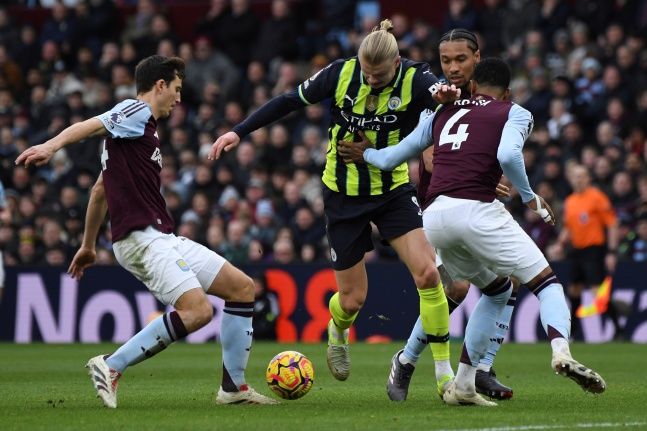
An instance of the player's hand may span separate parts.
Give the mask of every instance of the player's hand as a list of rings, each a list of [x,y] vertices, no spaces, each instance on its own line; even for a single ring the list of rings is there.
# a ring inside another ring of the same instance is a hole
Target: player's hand
[[[79,280],[82,278],[85,269],[92,265],[96,259],[96,253],[95,249],[82,246],[77,252],[74,257],[68,269],[67,273],[71,275],[74,279]]]
[[[363,156],[364,151],[368,148],[373,146],[366,136],[363,131],[357,131],[358,134],[362,140],[360,142],[342,141],[337,141],[337,151],[340,155],[345,163],[365,163]]]
[[[552,209],[541,196],[535,195],[534,199],[532,199],[528,202],[525,203],[531,210],[537,214],[547,223],[553,226],[555,225],[556,219],[554,213]]]
[[[432,96],[435,101],[440,104],[445,104],[453,102],[456,100],[460,99],[461,93],[461,89],[456,87],[454,84],[451,85],[443,84],[437,87],[436,88],[436,92],[432,91]]]
[[[498,183],[500,184],[497,184],[495,192],[497,197],[502,198],[506,198],[510,197],[510,188],[504,184],[502,183]]]
[[[235,148],[240,142],[240,138],[235,132],[231,131],[221,136],[214,142],[210,151],[207,157],[210,160],[219,159],[223,150],[226,152],[228,152]]]
[[[18,165],[24,162],[24,165],[27,167],[32,164],[37,166],[41,166],[49,162],[55,152],[54,145],[48,141],[46,143],[30,147],[20,154],[16,160],[14,164]]]

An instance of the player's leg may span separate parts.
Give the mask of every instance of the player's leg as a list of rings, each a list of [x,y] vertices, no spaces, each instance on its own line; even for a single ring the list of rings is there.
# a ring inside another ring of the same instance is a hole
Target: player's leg
[[[517,280],[513,278],[513,291],[505,307],[496,322],[496,329],[486,353],[479,363],[477,370],[475,382],[477,392],[492,398],[501,400],[510,399],[513,395],[513,390],[499,381],[493,367],[494,359],[500,348],[508,332],[512,315],[516,301],[516,297],[519,284]]]
[[[402,401],[406,400],[408,393],[408,389],[415,367],[420,356],[428,344],[426,335],[422,325],[422,320],[419,316],[414,325],[404,348],[393,355],[391,362],[391,369],[387,383],[387,394],[392,401]],[[458,307],[466,295],[469,288],[469,283],[463,280],[453,281],[442,264],[438,254],[436,257],[436,263],[446,295],[449,314]],[[451,299],[450,295],[461,299],[457,302]],[[438,382],[441,390],[445,382]],[[448,380],[444,378],[440,380]]]
[[[246,383],[245,374],[253,339],[252,321],[254,304],[254,287],[252,279],[237,268],[228,262],[223,262],[220,269],[217,269],[217,260],[211,260],[206,267],[198,272],[200,280],[212,278],[207,293],[222,298],[225,302],[221,326],[220,337],[222,348],[222,380],[215,402],[219,404],[277,404],[277,401],[258,393]],[[209,251],[220,260],[224,261],[223,258]]]
[[[349,330],[365,301],[368,285],[364,261],[365,253],[373,249],[369,212],[380,202],[374,200],[357,197],[348,197],[325,188],[324,193],[325,212],[327,224],[326,228],[332,263],[336,278],[338,290],[329,300],[329,309],[331,316],[328,326],[327,364],[332,374],[338,380],[346,380],[350,372],[350,359],[348,338]]]
[[[471,404],[494,405],[476,395],[474,379],[478,364],[485,354],[496,329],[495,324],[507,302],[511,292],[511,284],[506,278],[498,277],[489,269],[479,255],[472,252],[472,244],[481,240],[483,233],[496,232],[500,223],[496,218],[497,210],[491,215],[487,210],[489,204],[479,202],[440,197],[425,211],[431,214],[429,223],[425,220],[426,233],[429,240],[436,245],[447,270],[453,279],[466,279],[485,291],[468,322],[463,353],[451,394],[444,398],[449,404],[456,404],[461,397]],[[498,248],[491,248],[490,253],[496,254]]]
[[[539,264],[521,269],[515,272],[521,277],[529,277],[533,274],[537,274],[527,282],[527,287],[538,297],[540,304],[540,317],[545,331],[549,338],[552,350],[552,357],[551,366],[557,373],[572,379],[586,391],[594,393],[602,393],[606,388],[606,384],[599,374],[578,362],[572,357],[569,346],[570,326],[570,313],[566,301],[562,285],[545,260]],[[544,266],[543,271],[539,266]]]
[[[200,244],[186,238],[180,237],[176,239],[177,248],[195,274],[202,288],[207,294],[217,296],[225,301],[220,332],[220,339],[222,347],[223,368],[222,381],[216,400],[218,404],[246,403],[251,404],[277,404],[275,400],[259,394],[246,384],[245,373],[251,347],[253,334],[252,321],[254,302],[254,292],[253,281],[239,269],[229,263],[221,256]],[[211,309],[211,303],[207,300]]]
[[[476,393],[475,380],[478,364],[485,355],[495,328],[495,323],[506,304],[512,289],[511,282],[508,278],[498,277],[483,265],[463,247],[457,247],[453,249],[443,249],[439,250],[447,269],[452,276],[466,278],[478,287],[481,286],[482,295],[470,317],[465,332],[465,339],[455,379],[447,388],[442,399],[449,405],[471,405],[490,406],[497,405],[484,399]]]
[[[403,188],[401,193],[388,201],[372,219],[377,226],[383,238],[387,239],[398,254],[400,258],[407,266],[413,278],[419,293],[421,325],[427,340],[431,344],[436,366],[436,375],[437,381],[450,379],[454,374],[449,363],[449,315],[447,301],[439,273],[435,265],[436,256],[422,229],[421,211],[417,203],[413,189]]]
[[[183,258],[176,247],[176,238],[172,235],[166,235],[150,228],[144,231],[136,231],[114,245],[115,254],[120,264],[146,285],[161,303],[174,305],[176,310],[165,314],[156,318],[110,355],[101,355],[93,358],[86,364],[98,395],[107,407],[115,408],[117,404],[117,382],[128,366],[136,364],[153,356],[163,350],[169,345],[203,326],[211,320],[214,311],[206,297],[195,274]]]
[[[342,270],[335,270],[335,274],[338,290],[331,298],[329,302],[329,309],[331,316],[328,326],[328,336],[327,361],[330,371],[337,380],[346,380],[350,374],[349,336],[349,329],[356,318],[366,298],[368,287],[368,283],[364,259],[361,260],[349,268]]]
[[[534,242],[516,222],[510,218],[500,229],[500,233],[497,237],[500,245],[500,251],[496,256],[492,256],[493,263],[504,272],[509,272],[536,295],[540,303],[540,317],[545,331],[548,336],[553,352],[551,366],[555,371],[576,381],[584,390],[595,393],[602,393],[605,389],[605,382],[598,374],[574,360],[571,355],[569,347],[569,340],[571,325],[570,314],[565,297],[563,287],[553,272],[545,258]]]

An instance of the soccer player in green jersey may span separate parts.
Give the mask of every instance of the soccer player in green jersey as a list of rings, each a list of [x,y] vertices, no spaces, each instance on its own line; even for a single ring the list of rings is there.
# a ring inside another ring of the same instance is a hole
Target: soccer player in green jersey
[[[345,163],[337,150],[338,141],[361,141],[364,135],[379,148],[395,145],[416,127],[421,111],[437,107],[432,95],[438,80],[426,65],[400,57],[396,39],[389,31],[393,28],[390,20],[384,20],[362,42],[357,56],[335,61],[290,92],[273,98],[244,121],[216,140],[209,154],[209,158],[219,158],[223,151],[233,150],[243,137],[255,130],[277,120],[292,111],[326,99],[332,99],[327,156],[322,178],[324,185],[323,195],[332,263],[339,291],[331,299],[329,305],[331,319],[328,325],[328,364],[333,376],[339,380],[347,379],[350,372],[350,359],[348,345],[348,330],[366,299],[368,285],[364,255],[373,248],[370,222],[376,225],[382,237],[388,241],[407,266],[413,277],[420,297],[420,316],[426,340],[431,343],[436,365],[436,379],[442,384],[453,376],[449,361],[448,307],[440,277],[435,265],[435,253],[426,240],[422,230],[421,212],[413,186],[409,184],[407,163],[403,163],[392,171],[385,171],[363,163]]]

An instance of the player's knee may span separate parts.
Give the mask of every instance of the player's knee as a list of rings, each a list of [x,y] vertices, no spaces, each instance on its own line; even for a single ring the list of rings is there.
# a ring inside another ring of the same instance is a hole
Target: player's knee
[[[238,302],[254,302],[254,283],[252,279],[248,276],[243,274],[240,279],[235,283],[235,287],[231,295],[231,300]]]
[[[413,274],[414,280],[418,289],[425,289],[432,288],[436,286],[440,283],[440,275],[437,269],[434,265],[426,265],[422,270],[417,273]]]

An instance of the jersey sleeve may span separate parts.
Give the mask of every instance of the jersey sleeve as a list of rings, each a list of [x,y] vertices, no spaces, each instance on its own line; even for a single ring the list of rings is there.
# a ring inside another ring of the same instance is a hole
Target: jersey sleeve
[[[509,112],[508,119],[504,125],[497,154],[497,158],[505,175],[518,190],[524,203],[534,198],[534,193],[529,183],[525,168],[522,150],[525,142],[532,130],[533,126],[533,118],[531,113],[518,105],[513,104]]]
[[[300,100],[307,105],[313,104],[333,96],[335,91],[339,74],[345,60],[341,59],[335,61],[324,68],[299,85],[297,90]]]
[[[428,63],[424,63],[419,67],[417,69],[416,75],[414,78],[412,91],[416,98],[418,99],[420,106],[426,109],[435,109],[437,105],[436,101],[432,97],[436,90],[436,86],[439,85],[439,79],[430,71]]]
[[[379,149],[369,148],[364,151],[363,155],[366,162],[372,164],[382,170],[390,171],[405,161],[417,155],[432,144],[432,126],[435,113],[430,111],[424,111],[421,115],[422,118],[415,129],[398,144]]]
[[[152,114],[151,110],[147,103],[132,99],[128,99],[121,102],[108,111],[95,117],[101,121],[108,132],[114,138],[135,138],[143,136],[146,125]]]

